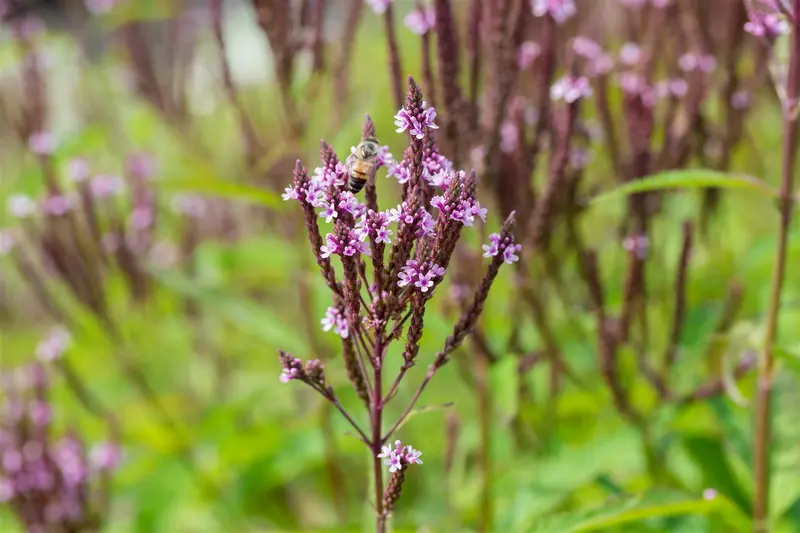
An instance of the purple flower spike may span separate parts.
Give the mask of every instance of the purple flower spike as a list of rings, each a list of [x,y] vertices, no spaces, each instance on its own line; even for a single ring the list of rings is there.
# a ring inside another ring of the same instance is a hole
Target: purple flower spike
[[[325,316],[321,321],[323,331],[327,332],[332,330],[342,338],[345,339],[349,337],[349,322],[341,308],[334,306],[332,306],[327,309]]]
[[[521,249],[521,245],[515,243],[512,236],[502,239],[499,233],[494,233],[489,236],[490,241],[490,245],[483,245],[484,252],[483,257],[491,257],[502,256],[503,260],[506,264],[511,264],[520,260],[517,254]]]
[[[399,274],[398,286],[403,287],[409,285],[419,288],[421,292],[426,293],[434,284],[434,279],[442,277],[445,273],[445,269],[437,264],[421,263],[415,260],[409,260],[407,264],[404,266]]]
[[[401,441],[395,441],[395,447],[393,450],[391,445],[383,446],[380,453],[376,457],[384,459],[384,464],[389,467],[389,472],[394,473],[405,466],[413,464],[423,464],[422,460],[418,458],[423,454],[409,445],[404,447]]]
[[[390,244],[391,240],[390,238],[393,232],[389,229],[389,225],[393,220],[387,213],[381,212],[376,213],[370,210],[367,214],[363,215],[359,221],[354,231],[358,236],[359,240],[363,242],[369,237],[375,238],[377,243]]]
[[[395,124],[397,127],[396,131],[399,133],[406,131],[411,135],[419,139],[424,139],[426,128],[435,129],[439,128],[434,122],[437,113],[433,107],[427,107],[427,104],[424,100],[421,104],[421,112],[415,114],[405,106],[395,115]]]

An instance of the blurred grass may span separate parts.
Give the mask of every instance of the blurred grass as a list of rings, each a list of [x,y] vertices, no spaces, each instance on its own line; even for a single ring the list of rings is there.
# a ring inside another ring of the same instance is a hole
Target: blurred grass
[[[372,511],[366,503],[366,453],[356,440],[346,435],[347,425],[304,389],[279,385],[278,346],[305,358],[313,353],[296,295],[299,275],[310,282],[314,316],[321,318],[329,303],[327,290],[309,261],[309,249],[296,246],[275,227],[233,243],[207,242],[198,250],[198,276],[192,281],[173,271],[159,271],[157,296],[142,309],[128,306],[120,279],[108,281],[115,315],[123,327],[125,347],[114,347],[93,320],[72,306],[81,326],[67,355],[105,403],[114,406],[126,427],[125,462],[115,481],[115,499],[109,533],[179,533],[285,531],[364,531],[356,526]],[[495,470],[494,498],[499,531],[566,533],[588,527],[550,514],[594,506],[608,498],[650,489],[646,461],[638,434],[614,415],[596,368],[591,319],[555,303],[548,309],[570,363],[590,380],[586,389],[568,389],[556,407],[557,427],[546,427],[547,369],[539,366],[520,379],[514,355],[505,353],[490,375],[495,405],[491,452]],[[147,106],[126,96],[119,79],[120,60],[113,56],[78,77],[72,69],[75,53],[68,39],[54,38],[47,47],[54,54],[52,91],[63,113],[55,129],[61,141],[56,157],[60,163],[75,155],[88,155],[107,171],[121,171],[122,153],[142,149],[158,158],[159,191],[186,190],[244,199],[293,217],[273,193],[240,182],[242,153],[234,117],[211,77],[198,87],[190,139],[182,137]],[[712,514],[684,519],[644,515],[638,526],[622,526],[609,517],[603,531],[670,531],[679,533],[728,531],[751,497],[748,444],[734,438],[749,439],[749,410],[721,400],[676,412],[656,413],[670,472],[693,497],[678,511]],[[776,237],[777,215],[770,199],[733,189],[691,263],[687,325],[680,345],[685,357],[677,371],[688,389],[697,384],[697,370],[731,278],[745,286],[743,331],[749,345],[760,336]],[[409,476],[397,514],[397,531],[453,531],[476,518],[481,479],[475,467],[479,436],[473,395],[453,364],[442,369],[422,399],[425,407],[453,403],[449,409],[429,409],[402,428],[401,438],[424,450],[425,465]],[[404,138],[392,133],[392,107],[378,19],[367,13],[353,64],[351,105],[333,101],[328,92],[308,105],[311,119],[299,156],[311,169],[316,165],[319,138],[326,138],[342,155],[358,138],[363,113],[370,112],[382,139],[399,155]],[[172,454],[182,443],[164,430],[129,385],[114,355],[119,348],[137,356],[170,411],[185,423],[198,467],[222,490],[206,491]],[[669,301],[681,219],[696,212],[698,195],[694,190],[672,193],[664,214],[654,225],[655,256],[649,263],[657,301]],[[624,252],[617,249],[616,222],[624,201],[610,199],[592,208],[582,227],[590,244],[600,250],[610,307],[620,304]],[[748,130],[752,143],[736,155],[736,168],[777,185],[778,110],[767,107],[756,112]],[[778,435],[776,456],[785,469],[775,477],[776,514],[790,513],[779,532],[797,531],[800,488],[796,450],[790,435]],[[281,153],[282,130],[273,84],[243,87],[243,99],[266,143]],[[43,184],[40,170],[20,149],[1,162],[0,202],[16,191],[36,194]],[[510,274],[504,273],[486,305],[484,326],[490,345],[500,350],[509,334],[509,296],[515,292]],[[21,318],[2,330],[2,365],[13,365],[29,358],[44,328]],[[346,474],[346,517],[341,529],[323,529],[339,522],[326,473],[327,446],[319,427],[329,418],[337,460]],[[785,293],[786,309],[781,318],[781,346],[800,346],[800,270],[789,268]],[[59,425],[77,424],[91,440],[103,437],[103,428],[84,413],[64,388],[55,389]],[[536,433],[550,433],[539,454],[518,455],[507,423],[521,408]],[[442,313],[427,317],[421,357],[434,352],[452,327],[452,318]],[[796,429],[796,381],[787,378],[779,387],[778,417],[782,427]],[[457,412],[462,427],[450,476],[442,476],[447,411]],[[11,301],[24,301],[27,293],[5,258],[0,263]],[[418,72],[416,39],[400,30],[406,71]],[[232,368],[227,395],[219,396],[215,388],[215,360],[223,360]],[[614,183],[599,152],[586,177],[608,188]],[[666,340],[670,307],[651,317],[654,341]],[[533,391],[533,405],[519,405],[513,393],[518,380],[527,379]],[[351,119],[337,131],[330,130],[332,106],[345,105]],[[185,317],[182,306],[186,296],[200,303],[204,313],[198,322]],[[413,369],[399,396],[406,396],[426,371],[423,363]],[[650,406],[652,398],[645,383],[632,383],[636,402]],[[703,489],[712,486],[726,497],[715,502],[696,501]],[[800,235],[792,230],[790,265],[800,259]],[[335,384],[347,382],[341,365],[331,363],[329,372]],[[342,402],[363,417],[354,394],[343,389]],[[178,224],[167,220],[160,237],[175,241]],[[74,119],[89,107],[97,120],[85,126]],[[236,48],[264,47],[256,33]],[[335,354],[335,336],[320,335],[324,348]],[[4,513],[0,511],[0,531],[17,531]],[[525,330],[522,345],[538,346],[536,333]],[[64,88],[67,79],[74,84],[74,98]],[[746,379],[741,387],[748,398],[752,383]],[[0,226],[13,224],[3,210]],[[739,510],[719,512],[724,503]]]

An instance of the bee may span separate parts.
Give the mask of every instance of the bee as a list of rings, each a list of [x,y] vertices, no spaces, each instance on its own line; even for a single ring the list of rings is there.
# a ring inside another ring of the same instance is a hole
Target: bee
[[[380,148],[378,141],[375,137],[370,136],[362,140],[345,162],[348,170],[348,189],[355,194],[362,190],[370,176],[375,173],[377,166],[377,158]]]

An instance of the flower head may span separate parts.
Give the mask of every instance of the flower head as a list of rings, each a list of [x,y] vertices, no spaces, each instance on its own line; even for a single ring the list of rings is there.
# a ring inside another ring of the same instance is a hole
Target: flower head
[[[762,0],[758,2],[753,2],[758,4],[757,9],[751,9],[748,3],[748,20],[744,26],[745,31],[757,37],[764,38],[771,41],[781,35],[788,34],[791,30],[791,25],[780,11],[779,7],[775,1],[771,0]]]
[[[48,155],[53,153],[56,147],[56,142],[54,136],[48,132],[35,132],[29,137],[28,142],[29,149],[35,154],[40,155]]]
[[[541,46],[537,43],[533,41],[523,41],[521,44],[517,52],[517,62],[520,69],[521,70],[525,69],[531,66],[536,59],[541,53]]]
[[[434,280],[442,277],[445,273],[445,269],[435,263],[431,264],[427,262],[420,262],[416,260],[409,260],[401,270],[398,277],[398,286],[403,287],[409,285],[418,288],[421,292],[426,293],[434,284]]]
[[[349,322],[342,308],[338,306],[330,306],[326,311],[325,316],[321,321],[323,331],[327,332],[332,330],[342,338],[348,338],[349,334]]]
[[[366,0],[366,2],[370,7],[376,14],[382,14],[386,11],[388,7],[394,0]]]
[[[531,0],[531,6],[534,17],[541,17],[547,15],[551,16],[557,24],[561,24],[576,14],[577,10],[574,0]]]
[[[496,257],[500,256],[506,264],[511,264],[520,260],[517,254],[521,249],[521,245],[515,243],[512,235],[503,239],[499,233],[494,233],[489,236],[490,241],[490,245],[483,245],[484,257]]]
[[[574,77],[568,75],[556,82],[551,88],[550,95],[553,100],[563,100],[568,103],[573,103],[582,98],[588,97],[592,95],[592,90],[588,78],[584,77]]]
[[[49,331],[47,335],[38,345],[35,351],[36,355],[39,360],[47,362],[56,360],[60,358],[69,346],[71,342],[71,335],[64,327],[56,327]]]
[[[30,196],[23,194],[15,194],[10,196],[7,201],[7,209],[11,215],[17,218],[26,218],[32,215],[36,209],[36,204]]]
[[[432,6],[426,7],[418,6],[405,17],[404,22],[407,28],[417,35],[423,35],[434,28],[436,20],[435,17],[435,12]]]
[[[394,449],[389,445],[382,447],[381,452],[377,457],[385,459],[384,464],[389,467],[389,471],[393,473],[401,469],[405,466],[413,464],[423,464],[422,460],[418,458],[423,454],[420,450],[415,450],[411,445],[404,446],[400,440],[396,440]]]
[[[392,231],[389,226],[393,219],[387,212],[375,212],[371,210],[361,217],[354,230],[360,241],[364,242],[369,238],[373,238],[378,243],[389,244],[391,240]]]
[[[426,102],[422,100],[420,112],[415,112],[409,109],[407,105],[401,108],[395,116],[394,122],[397,127],[396,131],[399,133],[406,131],[411,135],[419,139],[424,138],[427,129],[438,129],[438,125],[434,123],[436,116],[436,110],[432,107],[428,107]]]

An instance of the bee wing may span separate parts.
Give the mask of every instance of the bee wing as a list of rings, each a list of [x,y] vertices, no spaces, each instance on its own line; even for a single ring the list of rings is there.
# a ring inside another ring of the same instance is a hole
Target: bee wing
[[[351,152],[350,154],[345,160],[344,164],[346,168],[350,169],[356,161],[357,159],[355,152]]]

